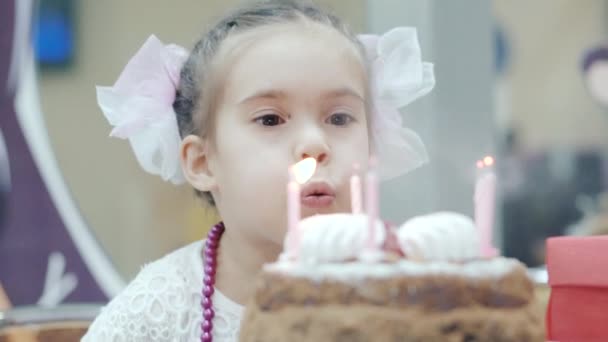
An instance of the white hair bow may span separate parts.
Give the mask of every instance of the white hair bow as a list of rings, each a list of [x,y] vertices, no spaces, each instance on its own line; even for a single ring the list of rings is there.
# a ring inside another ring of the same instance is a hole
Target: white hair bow
[[[435,84],[433,69],[433,64],[422,61],[416,28],[406,27],[397,27],[380,36],[372,35],[360,35],[359,38],[365,48],[371,72],[371,86],[373,110],[372,117],[372,136],[375,147],[375,152],[379,160],[379,169],[381,178],[386,180],[401,175],[418,167],[428,161],[426,150],[419,136],[412,130],[403,126],[403,119],[399,109],[430,92]]]
[[[179,160],[179,147],[181,140],[178,129],[176,116],[172,107],[182,65],[188,56],[187,49],[174,45],[165,45],[154,36],[151,36],[126,66],[113,87],[97,87],[97,95],[98,103],[110,124],[114,126],[111,136],[129,140],[139,163],[145,171],[160,176],[165,180],[177,184],[183,183],[184,179]]]

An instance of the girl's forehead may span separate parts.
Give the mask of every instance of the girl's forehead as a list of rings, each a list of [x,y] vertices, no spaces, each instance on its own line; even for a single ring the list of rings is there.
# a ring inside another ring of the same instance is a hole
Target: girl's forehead
[[[319,93],[325,91],[347,90],[358,94],[363,98],[366,92],[366,69],[357,46],[345,36],[333,28],[318,24],[307,24],[295,25],[291,24],[266,28],[261,28],[257,35],[242,36],[232,41],[234,48],[229,58],[224,59],[224,63],[229,63],[223,74],[225,95],[232,100],[238,100],[262,90],[280,90],[288,93],[292,91],[300,93],[307,91]]]

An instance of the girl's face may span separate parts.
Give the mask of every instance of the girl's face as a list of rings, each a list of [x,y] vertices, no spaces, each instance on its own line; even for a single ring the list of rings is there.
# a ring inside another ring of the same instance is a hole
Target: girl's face
[[[286,228],[288,167],[304,158],[313,156],[318,162],[317,170],[309,182],[302,186],[302,216],[350,211],[349,179],[356,163],[365,170],[369,155],[368,125],[366,111],[367,77],[363,63],[355,45],[334,29],[314,24],[293,24],[280,26],[241,49],[222,77],[224,81],[216,106],[216,119],[212,145],[207,154],[209,172],[214,179],[215,186],[212,190],[219,211],[228,227],[236,227],[278,243],[282,243]]]

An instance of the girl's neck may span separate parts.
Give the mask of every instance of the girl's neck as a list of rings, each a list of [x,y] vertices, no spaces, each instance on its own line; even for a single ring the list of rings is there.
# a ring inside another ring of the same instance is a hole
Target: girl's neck
[[[253,238],[242,232],[236,232],[228,227],[222,237],[220,243],[217,263],[216,284],[216,288],[229,298],[239,304],[244,305],[249,299],[253,295],[254,289],[252,285],[253,281],[260,271],[263,264],[277,260],[278,256],[282,249],[281,245],[271,242]]]

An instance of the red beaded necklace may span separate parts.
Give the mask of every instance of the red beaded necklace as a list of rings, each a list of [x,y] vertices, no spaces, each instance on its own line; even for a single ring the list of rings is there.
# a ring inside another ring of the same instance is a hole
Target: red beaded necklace
[[[203,313],[203,320],[201,326],[202,329],[201,342],[212,342],[213,338],[212,334],[213,326],[212,322],[215,315],[212,305],[212,296],[214,292],[214,288],[217,263],[217,252],[222,234],[224,233],[225,228],[223,222],[218,222],[208,233],[204,249],[204,270],[202,296],[201,304]]]

